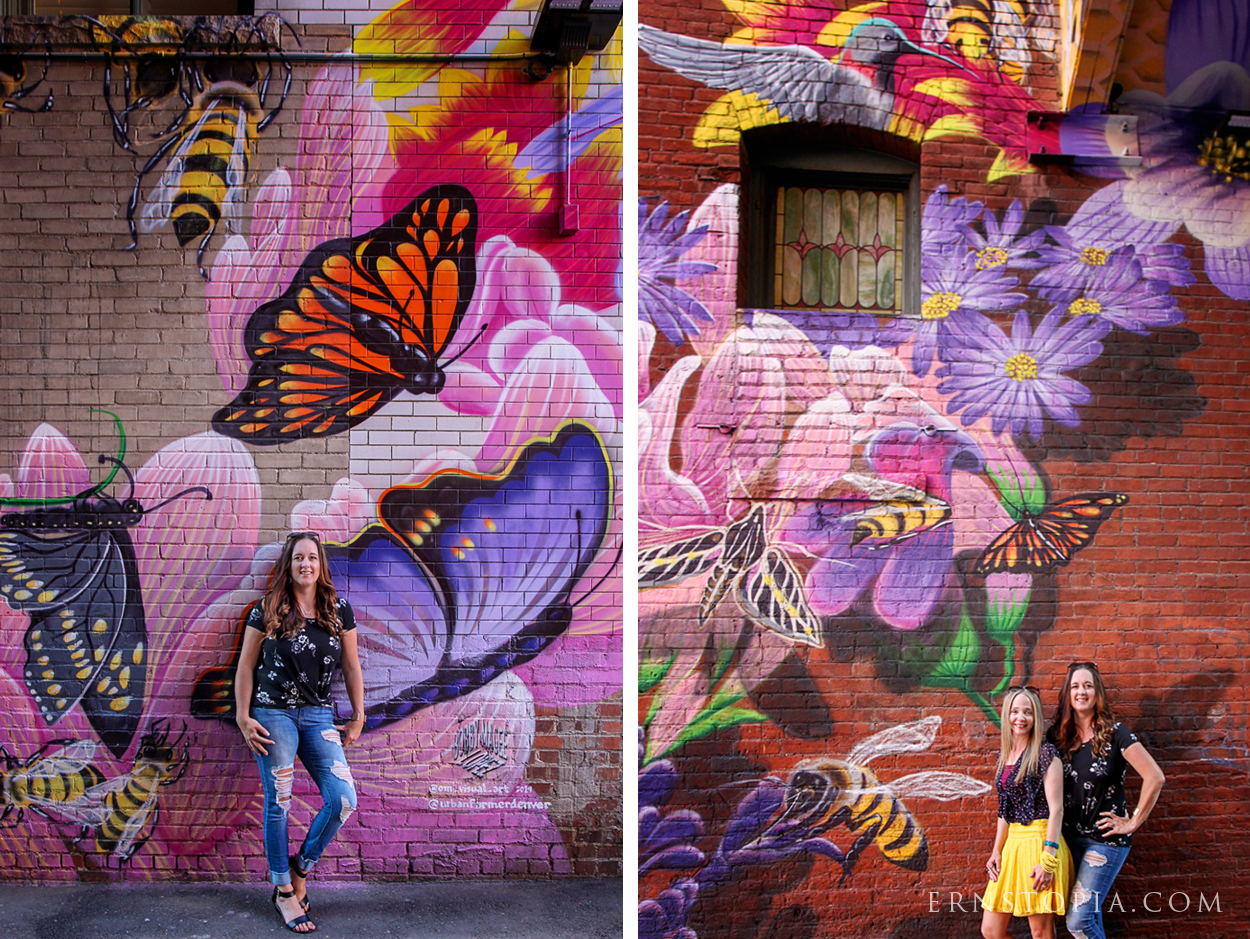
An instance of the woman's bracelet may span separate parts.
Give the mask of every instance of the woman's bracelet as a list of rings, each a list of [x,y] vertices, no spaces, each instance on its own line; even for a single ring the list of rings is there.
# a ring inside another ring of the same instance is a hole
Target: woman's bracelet
[[[1041,857],[1040,864],[1044,872],[1052,874],[1057,873],[1059,869],[1059,861],[1057,856],[1042,852]]]
[[[1044,847],[1053,847],[1057,853],[1059,849],[1059,845],[1057,842],[1046,840],[1044,843]]]

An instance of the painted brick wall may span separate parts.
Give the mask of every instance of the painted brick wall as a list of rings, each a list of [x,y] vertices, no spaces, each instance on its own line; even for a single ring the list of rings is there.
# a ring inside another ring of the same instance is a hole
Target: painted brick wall
[[[0,647],[0,741],[5,757],[3,877],[47,881],[102,877],[244,879],[264,876],[258,773],[225,707],[241,618],[260,593],[288,530],[320,531],[337,585],[359,618],[371,726],[350,753],[360,806],[324,859],[318,876],[341,878],[616,876],[621,861],[620,332],[620,46],[537,84],[524,75],[515,15],[495,3],[447,28],[432,5],[371,13],[372,27],[183,20],[8,22],[4,37],[27,55],[0,128],[2,399],[0,434]],[[353,48],[360,52],[482,52],[494,57],[450,67],[435,60],[380,69],[302,57]],[[574,236],[558,236],[555,223],[566,181],[583,223]],[[299,773],[293,827],[301,833],[319,800]],[[248,45],[264,57],[194,59],[203,44]],[[567,81],[573,81],[573,162],[564,165]],[[95,58],[44,57],[72,47]]]
[[[1051,718],[1070,661],[1098,661],[1118,717],[1134,730],[1168,777],[1161,799],[1135,841],[1106,913],[1108,935],[1243,935],[1250,899],[1237,874],[1247,858],[1245,625],[1246,359],[1250,356],[1243,237],[1227,228],[1243,211],[1244,179],[1215,180],[1197,156],[1214,129],[1203,95],[1245,80],[1229,42],[1245,4],[1171,4],[1139,4],[1124,41],[1121,111],[1137,115],[1143,162],[1125,175],[1028,164],[1023,138],[1027,111],[1055,108],[1054,21],[1043,4],[999,4],[1036,16],[1009,46],[1005,19],[979,31],[993,54],[978,58],[933,3],[641,5],[639,117],[641,252],[640,479],[640,688],[640,935],[937,937],[977,935],[997,802],[989,788],[1000,739],[996,706],[1009,683],[1037,685]],[[916,319],[744,311],[746,211],[738,205],[747,145],[772,133],[777,154],[822,132],[829,149],[867,146],[920,164],[922,306]],[[1026,573],[988,550],[1025,517],[1066,496],[1121,493],[1089,544]],[[916,825],[895,843],[837,814],[866,764]],[[904,486],[934,514],[900,519],[879,506]],[[814,774],[845,799],[801,802]],[[810,102],[847,106],[836,118],[801,122]],[[1225,15],[1223,40],[1201,9]]]

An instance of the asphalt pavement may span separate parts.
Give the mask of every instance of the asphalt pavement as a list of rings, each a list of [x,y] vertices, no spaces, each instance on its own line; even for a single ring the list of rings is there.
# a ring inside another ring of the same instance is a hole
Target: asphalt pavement
[[[619,880],[524,882],[449,881],[396,884],[309,884],[316,936],[373,939],[610,939],[623,936],[623,883]],[[240,939],[292,935],[281,924],[264,885],[188,883],[132,884],[0,885],[0,938],[19,939]]]

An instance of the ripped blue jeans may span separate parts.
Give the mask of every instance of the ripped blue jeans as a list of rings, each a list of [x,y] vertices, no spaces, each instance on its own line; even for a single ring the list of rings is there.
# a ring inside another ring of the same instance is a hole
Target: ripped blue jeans
[[[263,827],[270,882],[277,886],[290,884],[288,818],[292,797],[295,759],[297,755],[320,790],[323,805],[313,820],[295,862],[302,871],[310,871],[357,805],[356,791],[338,731],[333,727],[333,710],[328,707],[307,707],[283,709],[253,707],[250,715],[263,726],[274,743],[267,747],[268,755],[255,754],[259,766],[264,795]]]
[[[1066,839],[1077,867],[1077,872],[1068,905],[1066,924],[1074,939],[1106,939],[1101,909],[1108,897],[1115,879],[1128,855],[1130,848],[1112,846],[1088,838],[1072,837]]]

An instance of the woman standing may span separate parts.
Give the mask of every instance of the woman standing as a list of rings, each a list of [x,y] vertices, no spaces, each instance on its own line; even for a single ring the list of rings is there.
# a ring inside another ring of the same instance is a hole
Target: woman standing
[[[1061,764],[1056,749],[1043,739],[1040,698],[1033,688],[1014,688],[1007,691],[1001,708],[1001,746],[995,774],[999,801],[996,836],[986,867],[990,880],[983,897],[982,936],[986,939],[1006,939],[1012,915],[1027,916],[1033,939],[1054,939],[1054,914],[1063,914],[1073,860],[1060,835],[1063,812]]]
[[[313,931],[304,880],[356,805],[356,792],[343,750],[359,737],[364,724],[363,683],[352,610],[336,593],[322,555],[319,537],[311,532],[291,533],[275,566],[263,600],[249,611],[235,682],[236,721],[259,766],[264,796],[264,841],[275,906],[287,929],[302,933]],[[319,788],[323,802],[297,855],[289,858],[288,823],[297,754]],[[334,725],[330,688],[332,673],[341,664],[353,712],[351,720],[341,727]]]
[[[1103,680],[1094,662],[1077,662],[1069,666],[1057,714],[1048,736],[1060,753],[1064,767],[1064,835],[1080,862],[1066,920],[1070,933],[1090,939],[1105,939],[1101,907],[1130,849],[1132,833],[1142,826],[1157,800],[1166,778],[1156,762],[1125,724],[1116,722],[1109,706]],[[1139,801],[1132,814],[1128,814],[1125,780],[1129,764],[1143,779]]]

